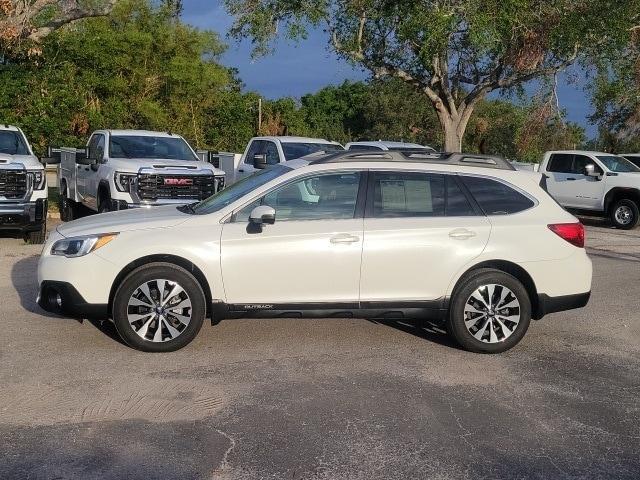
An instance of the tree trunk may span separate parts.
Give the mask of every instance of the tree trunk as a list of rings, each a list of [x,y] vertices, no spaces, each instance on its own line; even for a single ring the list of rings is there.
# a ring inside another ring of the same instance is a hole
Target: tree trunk
[[[444,137],[444,151],[449,152],[462,152],[462,142],[470,116],[472,112],[473,108],[467,106],[461,113],[455,114],[446,111],[444,112],[437,111]]]

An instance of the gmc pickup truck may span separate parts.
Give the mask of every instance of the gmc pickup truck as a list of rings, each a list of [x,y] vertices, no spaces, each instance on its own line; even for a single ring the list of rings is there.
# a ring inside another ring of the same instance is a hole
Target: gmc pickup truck
[[[639,211],[640,201],[640,168],[621,156],[601,152],[583,151],[552,151],[545,154],[539,170],[546,176],[546,183],[549,194],[562,206],[578,213],[609,217],[613,225],[621,229],[631,229],[637,225],[640,217]]]
[[[99,130],[92,134],[85,149],[59,148],[60,161],[59,177],[61,219],[65,221],[73,220],[77,215],[77,208],[79,204],[99,213],[132,208],[172,204],[180,205],[205,199],[225,187],[225,173],[206,162],[200,161],[196,153],[182,137],[172,133],[134,130]]]
[[[0,230],[7,231],[22,236],[26,242],[38,244],[44,242],[46,234],[47,196],[47,183],[44,168],[33,152],[24,134],[20,128],[9,125],[0,125]]]

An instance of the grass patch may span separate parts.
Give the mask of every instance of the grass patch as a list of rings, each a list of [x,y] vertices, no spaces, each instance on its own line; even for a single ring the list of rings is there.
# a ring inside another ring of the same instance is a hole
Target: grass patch
[[[56,187],[48,187],[48,211],[50,212],[59,213],[59,189]]]

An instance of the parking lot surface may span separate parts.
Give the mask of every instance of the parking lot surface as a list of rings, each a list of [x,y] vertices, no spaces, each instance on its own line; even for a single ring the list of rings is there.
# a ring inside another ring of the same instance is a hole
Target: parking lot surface
[[[393,479],[564,478],[640,478],[640,229],[625,233],[591,221],[588,228],[588,247],[594,263],[593,296],[587,308],[549,316],[532,324],[522,344],[505,354],[491,356],[468,353],[457,348],[446,336],[428,324],[387,321],[381,323],[357,319],[227,320],[213,327],[205,325],[196,341],[180,352],[156,355],[137,352],[120,343],[110,322],[80,322],[47,314],[36,306],[36,269],[40,246],[24,246],[21,240],[0,238],[0,280],[4,297],[0,313],[0,478],[59,479],[122,478],[238,479],[261,478]]]

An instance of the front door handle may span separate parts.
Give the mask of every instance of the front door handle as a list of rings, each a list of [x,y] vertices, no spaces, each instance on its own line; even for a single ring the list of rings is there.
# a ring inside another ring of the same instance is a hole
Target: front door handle
[[[356,236],[349,234],[339,234],[330,238],[330,243],[335,244],[349,244],[354,243],[359,241],[361,239],[357,236]]]
[[[243,169],[239,169],[238,171],[239,173],[243,173],[246,171]]]
[[[571,181],[575,181],[576,179],[572,177],[567,177],[567,179],[565,180]]]
[[[467,229],[461,228],[463,229],[456,229],[452,231],[449,233],[449,237],[459,240],[465,240],[473,237],[477,235],[475,232]]]

